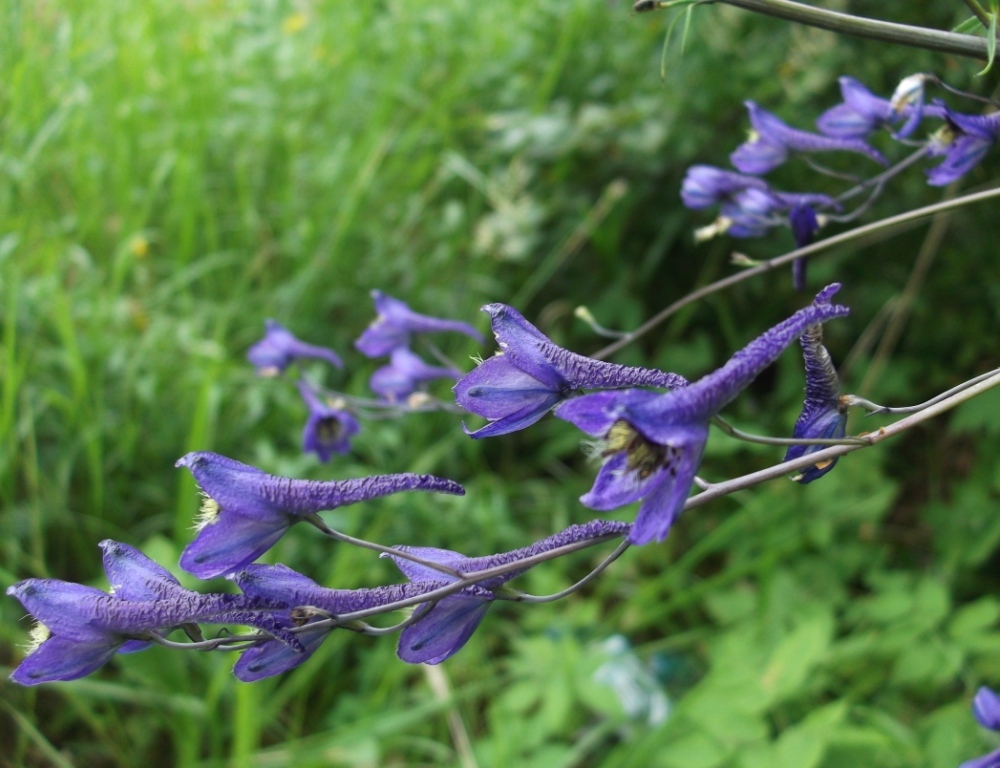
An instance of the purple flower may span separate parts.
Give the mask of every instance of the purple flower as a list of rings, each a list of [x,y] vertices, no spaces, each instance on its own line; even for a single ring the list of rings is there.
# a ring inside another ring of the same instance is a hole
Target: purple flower
[[[876,96],[855,78],[844,76],[838,79],[844,102],[827,110],[817,118],[816,123],[820,132],[828,136],[845,139],[863,139],[876,130],[899,120],[902,114],[894,108],[889,100]]]
[[[203,579],[211,578],[246,566],[274,545],[294,523],[319,512],[403,491],[420,490],[463,495],[465,490],[458,483],[428,475],[402,474],[377,476],[341,481],[308,481],[269,475],[258,469],[211,452],[192,452],[181,458],[176,465],[186,467],[193,473],[205,496],[196,537],[184,550],[179,563],[183,569]]]
[[[1000,731],[1000,696],[988,687],[984,686],[979,688],[972,704],[974,716],[983,727],[995,731]]]
[[[330,349],[305,343],[299,340],[290,332],[272,319],[265,320],[266,331],[264,338],[252,346],[247,353],[248,360],[261,376],[275,376],[282,372],[298,358],[316,358],[325,360],[335,367],[341,368],[343,364],[338,355]]]
[[[835,138],[791,128],[773,114],[762,109],[754,102],[746,101],[753,130],[750,140],[741,145],[729,158],[736,168],[744,173],[761,175],[769,172],[783,163],[793,151],[802,152],[847,151],[863,154],[883,165],[888,164],[882,154],[859,139]]]
[[[522,429],[538,421],[555,405],[583,388],[608,389],[642,386],[674,388],[686,385],[687,380],[676,374],[594,360],[571,352],[556,345],[523,317],[518,311],[506,305],[497,303],[484,306],[482,310],[489,313],[500,352],[482,363],[454,386],[456,400],[461,407],[490,421],[488,425],[474,432],[462,427],[474,438],[497,436]]]
[[[315,453],[322,463],[329,461],[333,453],[344,454],[349,453],[351,437],[359,432],[360,426],[353,414],[342,408],[338,408],[322,400],[312,388],[303,380],[299,380],[298,387],[301,395],[309,409],[309,414],[303,430],[302,448],[305,453]]]
[[[841,399],[839,377],[828,352],[822,343],[822,325],[818,323],[806,328],[800,338],[806,371],[806,396],[802,411],[793,430],[793,438],[841,438],[845,435],[847,417],[846,406]],[[804,484],[809,483],[821,477],[833,468],[838,459],[831,459],[806,469],[791,479]],[[783,460],[788,461],[822,450],[824,446],[793,445],[789,447]],[[819,294],[814,301],[814,306],[827,305],[840,286],[834,283]]]
[[[142,642],[152,634],[162,634],[175,627],[198,622],[243,624],[260,627],[300,652],[303,648],[294,636],[278,627],[262,609],[272,604],[235,595],[204,595],[185,591],[175,597],[148,600],[124,599],[87,586],[51,579],[27,579],[8,588],[7,593],[17,598],[38,623],[32,633],[34,645],[10,678],[21,685],[34,685],[42,682],[72,680],[89,674],[105,664],[116,652],[140,649],[126,647],[131,642]],[[134,595],[147,596],[164,585],[158,583],[155,587],[148,584],[137,587]],[[139,570],[145,572],[147,568],[140,564]],[[158,582],[162,573],[152,579]]]
[[[410,663],[438,664],[453,655],[464,646],[483,619],[494,599],[504,597],[495,593],[506,583],[527,570],[528,566],[477,582],[475,586],[444,598],[434,604],[426,604],[417,609],[421,614],[420,619],[403,630],[399,639],[397,654],[401,660]],[[467,576],[497,567],[514,563],[571,544],[600,538],[626,535],[631,527],[628,523],[594,520],[582,525],[575,525],[524,548],[485,557],[469,558],[455,552],[433,548],[400,546],[396,549],[448,567]],[[433,584],[443,579],[453,583],[457,578],[396,556],[390,557],[414,585]]]
[[[944,155],[945,159],[941,164],[927,171],[928,183],[933,186],[944,186],[960,178],[978,164],[1000,136],[1000,111],[985,116],[967,115],[945,110],[947,123],[935,136],[931,145],[933,155]]]
[[[754,189],[765,191],[769,189],[767,182],[755,176],[751,176],[706,165],[694,165],[689,168],[682,184],[681,193],[682,202],[688,208],[697,210],[706,208],[732,200],[735,194],[748,189]]]
[[[391,353],[389,365],[379,368],[372,376],[370,382],[371,389],[382,398],[391,402],[403,401],[419,388],[420,384],[437,379],[443,378],[458,379],[462,373],[454,368],[438,367],[429,365],[407,347],[402,346],[394,349]]]
[[[663,540],[685,503],[707,440],[709,421],[809,326],[849,313],[847,307],[823,304],[808,306],[766,332],[730,358],[725,365],[688,386],[664,394],[635,390],[584,395],[559,406],[554,415],[575,424],[581,430],[604,441],[601,455],[604,460],[591,491],[580,498],[585,505],[598,510],[610,510],[639,499],[643,500],[629,539],[634,545]]]
[[[335,627],[325,626],[310,629],[309,625],[326,618],[323,614],[338,615],[379,607],[418,595],[446,584],[443,580],[417,585],[392,585],[368,589],[346,590],[324,588],[309,578],[283,565],[251,565],[226,577],[237,583],[247,597],[268,600],[282,607],[272,612],[276,624],[286,628],[303,627],[295,634],[305,648],[304,653],[296,653],[277,641],[267,640],[243,652],[234,669],[235,677],[244,682],[251,682],[285,672],[301,664],[313,654]]]
[[[387,355],[398,347],[409,346],[411,334],[416,333],[451,331],[461,333],[483,343],[484,337],[470,325],[457,321],[436,318],[414,312],[402,301],[388,296],[374,289],[371,293],[378,317],[355,342],[355,347],[366,356],[373,358]]]
[[[962,763],[958,768],[1000,768],[1000,748],[981,757],[971,760]]]
[[[1000,730],[1000,697],[993,690],[984,686],[978,690],[972,704],[973,713],[978,722],[985,728],[996,731]],[[997,768],[1000,764],[1000,748],[986,755],[963,763],[959,768]]]

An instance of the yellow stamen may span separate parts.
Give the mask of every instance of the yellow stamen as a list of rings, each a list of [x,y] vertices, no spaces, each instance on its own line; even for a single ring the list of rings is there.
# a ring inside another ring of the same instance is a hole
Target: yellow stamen
[[[195,523],[195,530],[200,531],[207,526],[216,523],[222,510],[217,501],[216,501],[206,493],[202,491],[203,500],[197,517]]]
[[[41,645],[45,641],[51,636],[51,632],[47,626],[36,620],[35,624],[29,632],[29,643],[24,646],[27,656],[36,651]]]

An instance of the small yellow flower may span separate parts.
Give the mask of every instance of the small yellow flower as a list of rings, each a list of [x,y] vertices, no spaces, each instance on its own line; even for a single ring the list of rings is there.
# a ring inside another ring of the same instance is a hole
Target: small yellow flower
[[[143,258],[149,254],[150,247],[150,243],[148,239],[141,235],[135,235],[130,239],[128,246],[130,253],[137,258]]]
[[[295,12],[284,19],[282,23],[282,32],[287,35],[295,34],[303,30],[308,25],[308,18],[306,14],[302,12]]]

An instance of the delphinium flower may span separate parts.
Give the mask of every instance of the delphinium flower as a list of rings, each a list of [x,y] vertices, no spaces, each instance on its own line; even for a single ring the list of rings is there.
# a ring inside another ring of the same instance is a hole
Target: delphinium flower
[[[785,225],[790,226],[797,242],[811,230],[810,237],[822,223],[816,212],[822,210],[836,210],[840,207],[835,199],[827,195],[815,193],[788,193],[774,189],[765,181],[757,177],[704,165],[696,165],[689,168],[682,185],[681,195],[684,206],[696,210],[720,205],[720,214],[713,224],[698,231],[695,240],[704,240],[724,233],[739,238],[761,237],[777,226]],[[802,219],[801,213],[808,210],[812,216],[811,220]]]
[[[559,347],[511,307],[498,303],[484,306],[482,310],[490,314],[493,330],[500,348],[499,353],[485,360],[457,383],[454,389],[457,403],[463,408],[492,422],[473,433],[463,426],[473,438],[497,436],[522,429],[538,421],[556,404],[583,389],[609,389],[642,386],[672,388],[686,385],[687,380],[676,374],[594,360]]]
[[[370,388],[381,397],[390,402],[403,402],[424,383],[437,379],[446,378],[456,380],[461,376],[461,372],[455,368],[429,365],[407,347],[396,347],[390,354],[390,364],[377,369],[370,379]]]
[[[27,579],[8,587],[7,594],[16,597],[37,622],[32,632],[33,644],[26,657],[10,676],[13,681],[23,685],[32,685],[43,682],[72,680],[89,674],[105,664],[116,652],[141,650],[143,642],[152,635],[162,635],[176,627],[199,623],[235,623],[259,627],[299,652],[304,649],[294,635],[277,626],[267,609],[275,607],[275,602],[237,595],[219,594],[178,593],[174,596],[143,599],[158,591],[163,584],[139,586],[130,599],[108,594],[96,588],[53,579]]]
[[[257,370],[258,374],[265,376],[275,376],[281,373],[298,358],[316,358],[324,360],[337,368],[341,368],[343,364],[339,356],[332,350],[300,341],[292,333],[272,319],[268,319],[265,324],[266,330],[264,338],[252,346],[247,353],[248,360]]]
[[[506,599],[501,589],[508,581],[527,571],[528,566],[476,582],[477,591],[465,590],[417,608],[420,618],[401,632],[397,652],[400,659],[409,663],[438,664],[453,655],[465,645],[486,614],[494,599]],[[585,541],[626,535],[631,527],[628,523],[594,520],[585,524],[575,525],[524,548],[489,556],[470,558],[453,551],[435,548],[400,546],[396,549],[452,569],[468,576],[497,567],[510,564],[569,545]],[[458,579],[424,565],[389,555],[400,569],[414,585],[432,584],[443,579],[453,583]]]
[[[234,668],[235,677],[244,682],[251,682],[285,672],[301,664],[313,654],[334,628],[330,626],[308,627],[316,622],[332,616],[380,607],[422,594],[448,583],[440,578],[417,584],[403,584],[352,590],[324,588],[309,578],[283,565],[258,565],[248,566],[227,576],[237,584],[247,597],[268,600],[281,607],[270,614],[278,625],[286,628],[301,627],[296,635],[304,647],[304,653],[297,653],[277,641],[266,640],[244,651]]]
[[[405,474],[385,475],[338,481],[310,481],[269,475],[256,468],[211,452],[192,452],[181,458],[176,465],[191,470],[205,497],[195,539],[182,552],[180,564],[183,569],[201,578],[212,578],[247,565],[274,545],[293,524],[319,512],[404,491],[418,490],[463,495],[465,489],[453,481],[428,475]]]
[[[664,394],[631,389],[618,392],[593,393],[562,403],[554,414],[602,441],[603,462],[591,491],[580,498],[582,503],[596,510],[610,510],[643,499],[629,539],[634,545],[663,540],[684,504],[698,468],[707,438],[710,419],[735,397],[794,340],[808,327],[850,313],[846,307],[821,302],[797,311],[792,317],[772,328],[732,356],[725,365],[693,383]],[[837,288],[831,285],[819,295],[829,297]]]
[[[989,730],[1000,731],[1000,697],[993,690],[984,686],[979,689],[973,701],[972,707],[974,716],[981,725]],[[1000,764],[1000,748],[978,758],[963,763],[958,768],[998,768]]]
[[[773,114],[761,108],[752,101],[746,101],[752,127],[751,138],[730,155],[731,162],[736,168],[744,173],[760,175],[768,173],[786,161],[792,152],[810,153],[836,151],[845,151],[862,154],[883,165],[888,165],[882,154],[860,139],[840,138],[807,132],[790,127]]]
[[[822,342],[823,338],[822,324],[818,323],[806,328],[800,337],[806,373],[806,395],[802,411],[793,430],[793,438],[818,438],[827,439],[844,437],[847,419],[847,406],[841,397],[839,376],[828,352]],[[830,471],[837,462],[836,457],[805,469],[791,479],[805,484],[812,482]],[[822,450],[823,446],[794,445],[788,448],[783,460],[788,461]],[[834,285],[827,288],[816,297],[814,305],[828,305],[838,286]]]
[[[404,302],[386,295],[375,289],[371,294],[374,301],[377,317],[355,342],[355,347],[365,355],[373,359],[390,354],[395,348],[409,346],[412,333],[443,332],[448,331],[461,333],[482,343],[485,339],[476,329],[464,322],[437,318],[417,313],[411,310]]]
[[[361,430],[358,421],[352,413],[344,408],[339,408],[321,398],[305,380],[299,380],[298,385],[299,391],[309,410],[309,414],[303,430],[302,448],[305,453],[315,453],[321,462],[328,462],[334,453],[345,454],[350,450],[350,439]]]
[[[930,146],[930,154],[937,156],[944,155],[944,162],[927,171],[928,183],[933,186],[944,186],[960,178],[978,164],[1000,137],[1000,111],[985,116],[962,114],[945,109],[946,124],[932,138]]]

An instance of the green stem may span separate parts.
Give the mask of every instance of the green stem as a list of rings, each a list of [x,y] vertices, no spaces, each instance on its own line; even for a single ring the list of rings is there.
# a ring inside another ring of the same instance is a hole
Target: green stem
[[[722,3],[755,12],[836,32],[870,39],[983,60],[988,60],[987,41],[980,37],[870,19],[808,6],[791,0],[716,0]]]

